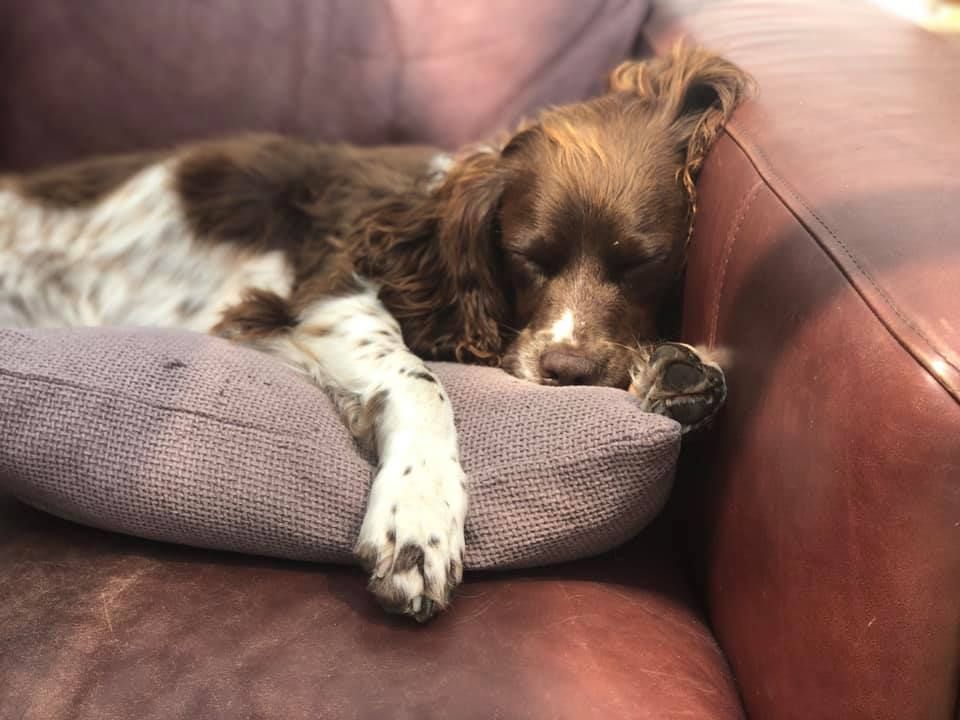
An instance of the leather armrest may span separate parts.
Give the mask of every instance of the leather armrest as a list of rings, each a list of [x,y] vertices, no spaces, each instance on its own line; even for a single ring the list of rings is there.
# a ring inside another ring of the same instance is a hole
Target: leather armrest
[[[722,52],[757,77],[761,94],[741,108],[711,153],[699,179],[700,207],[689,258],[683,319],[685,341],[726,348],[730,353],[728,404],[714,428],[699,439],[681,477],[690,502],[693,547],[711,620],[733,667],[750,717],[772,720],[791,718],[953,718],[956,708],[960,659],[960,226],[960,85],[946,79],[960,74],[960,49],[860,3],[711,1],[659,3],[645,32],[648,45],[661,53],[681,35]]]

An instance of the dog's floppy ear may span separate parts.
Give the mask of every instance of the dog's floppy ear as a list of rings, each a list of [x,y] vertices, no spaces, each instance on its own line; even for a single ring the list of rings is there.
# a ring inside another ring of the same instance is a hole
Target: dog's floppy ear
[[[443,204],[438,229],[438,249],[448,273],[457,307],[452,316],[459,329],[460,338],[454,349],[455,358],[462,361],[496,362],[502,349],[501,323],[504,319],[507,301],[503,288],[497,239],[498,225],[496,216],[503,190],[503,178],[500,169],[500,153],[492,148],[478,151],[461,158],[455,165],[437,193]]]
[[[632,93],[649,105],[654,118],[660,119],[685,159],[678,176],[690,200],[692,209],[695,205],[695,180],[710,147],[737,106],[756,89],[753,79],[733,63],[705,49],[688,46],[681,42],[675,45],[667,55],[643,61],[626,61],[616,68],[609,77],[609,91]]]
[[[741,100],[751,92],[754,83],[749,75],[731,62],[706,49],[689,46],[681,42],[675,45],[667,55],[639,61],[633,60],[622,62],[609,76],[608,88],[610,92],[630,92],[655,103],[669,120],[676,121],[699,116],[708,111],[715,111],[723,120],[727,119]]]
[[[343,244],[356,271],[375,280],[380,285],[380,298],[402,325],[407,344],[416,353],[430,358],[498,364],[502,347],[501,324],[507,312],[506,298],[500,276],[500,259],[496,217],[503,184],[499,170],[500,152],[492,148],[460,157],[437,185],[425,193],[405,193],[387,198],[369,209],[357,222],[355,232]]]
[[[627,61],[618,66],[610,75],[609,86],[610,92],[631,92],[651,104],[656,115],[666,123],[682,147],[686,147],[688,170],[693,176],[698,170],[709,147],[740,102],[753,91],[754,84],[750,76],[731,62],[710,51],[678,43],[667,55],[643,61]]]

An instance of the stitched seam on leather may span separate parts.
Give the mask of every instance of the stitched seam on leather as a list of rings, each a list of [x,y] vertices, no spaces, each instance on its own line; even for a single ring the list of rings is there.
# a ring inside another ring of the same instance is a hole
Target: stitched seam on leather
[[[733,249],[746,216],[757,197],[760,189],[765,184],[759,178],[742,197],[733,223],[725,241],[721,262],[717,288],[714,294],[713,310],[708,335],[708,342],[710,347],[715,347],[719,320],[720,307],[724,289],[726,272]]]
[[[842,241],[836,233],[811,207],[793,187],[790,183],[774,170],[768,157],[747,131],[733,123],[728,123],[726,135],[740,148],[760,175],[769,186],[768,176],[779,182],[795,201],[799,203],[819,224],[831,237],[861,275],[874,289],[880,298],[907,327],[912,330],[943,363],[959,374],[960,368],[944,356],[925,333],[909,320],[887,293],[865,269],[859,262],[847,245]],[[763,161],[764,169],[760,168],[753,157],[754,153]],[[810,232],[813,238],[823,245],[815,233]],[[896,334],[888,326],[888,330],[897,338]],[[770,186],[771,191],[778,194],[774,187]],[[903,339],[898,337],[898,341],[903,345]]]

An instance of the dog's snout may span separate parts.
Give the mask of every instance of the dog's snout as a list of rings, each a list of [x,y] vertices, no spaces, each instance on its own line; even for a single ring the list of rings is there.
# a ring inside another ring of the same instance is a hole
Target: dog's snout
[[[560,385],[588,385],[595,384],[599,373],[598,364],[588,356],[574,349],[567,348],[549,349],[541,355],[540,362],[542,376],[546,381]]]

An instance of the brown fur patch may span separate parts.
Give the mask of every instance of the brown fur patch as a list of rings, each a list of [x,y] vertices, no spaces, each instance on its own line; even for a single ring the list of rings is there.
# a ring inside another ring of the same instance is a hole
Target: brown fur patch
[[[247,136],[228,140],[201,144],[185,149],[177,165],[175,183],[188,223],[195,234],[206,239],[235,242],[260,248],[286,247],[292,249],[303,243],[315,228],[306,207],[323,195],[337,175],[333,149],[284,138],[269,136]]]
[[[110,194],[138,173],[150,165],[163,159],[163,153],[143,153],[90,159],[24,175],[14,187],[23,197],[51,207],[65,209],[89,206]]]
[[[352,393],[333,394],[332,398],[337,406],[343,421],[363,451],[372,457],[376,455],[376,433],[389,397],[389,393],[386,389],[377,391],[366,403],[361,403],[357,396]]]
[[[241,302],[225,310],[219,323],[210,331],[214,334],[238,342],[249,342],[263,339],[289,330],[297,325],[297,319],[288,301],[271,291],[257,290],[249,290]]]
[[[356,216],[384,198],[413,189],[421,172],[425,172],[432,151],[426,148],[403,149],[391,147],[360,149],[346,146],[317,144],[280,136],[257,134],[189,146],[182,150],[176,170],[175,185],[190,227],[201,238],[288,250],[302,260],[324,259],[343,237],[347,236]],[[316,262],[297,265],[304,277],[315,273]]]
[[[292,306],[298,312],[319,298],[357,291],[355,272],[381,284],[380,298],[402,325],[404,340],[420,356],[497,364],[502,343],[500,324],[506,309],[492,226],[499,192],[496,155],[481,153],[458,164],[436,191],[427,191],[427,167],[435,150],[386,148],[364,149],[313,144],[270,135],[255,135],[185,147],[179,154],[174,183],[191,231],[204,240],[238,243],[256,250],[282,250],[295,270]]]
[[[378,280],[381,299],[403,328],[404,340],[413,351],[423,357],[489,364],[498,364],[503,342],[501,323],[507,320],[508,309],[495,230],[495,217],[502,187],[497,154],[479,152],[462,158],[433,193],[395,196],[375,206],[358,218],[356,230],[347,244],[355,268],[364,275]]]
[[[328,325],[303,325],[299,327],[302,333],[316,337],[324,337],[333,333],[334,328]]]
[[[685,160],[675,174],[687,195],[689,208],[687,221],[690,231],[684,241],[684,246],[689,240],[696,208],[696,192],[695,181],[707,153],[732,113],[743,100],[756,92],[755,80],[732,63],[705,49],[691,47],[680,42],[675,45],[667,55],[642,62],[630,61],[622,63],[610,73],[608,84],[610,92],[633,95],[658,110],[673,132],[680,135],[685,151]]]
[[[448,603],[455,589],[462,581],[463,571],[463,559],[462,552],[460,558],[451,560],[448,567],[446,585],[444,589],[444,601]]]
[[[418,567],[422,573],[425,557],[423,548],[418,545],[411,543],[406,543],[398,552],[394,564],[394,573],[401,573]]]

